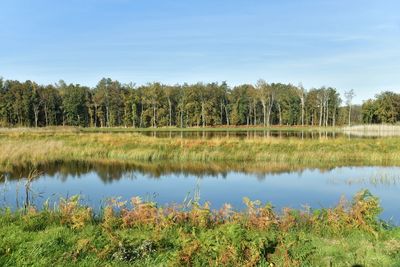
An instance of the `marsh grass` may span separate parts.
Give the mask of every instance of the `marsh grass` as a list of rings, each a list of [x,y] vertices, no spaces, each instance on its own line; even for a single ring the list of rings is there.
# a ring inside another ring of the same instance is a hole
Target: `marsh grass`
[[[57,265],[80,266],[84,265],[135,266],[222,266],[350,266],[354,264],[360,264],[368,266],[392,266],[400,261],[400,230],[395,227],[390,227],[378,220],[380,210],[379,201],[367,191],[361,191],[350,201],[342,200],[333,208],[314,210],[310,209],[302,210],[285,209],[281,212],[276,212],[271,204],[265,204],[245,198],[244,202],[247,207],[245,211],[236,211],[227,203],[217,210],[212,210],[207,203],[202,205],[194,200],[189,208],[185,205],[158,206],[157,203],[144,201],[138,197],[133,197],[129,202],[111,198],[100,215],[93,214],[90,208],[82,204],[78,196],[62,200],[54,209],[46,208],[39,210],[32,206],[26,212],[3,210],[0,217],[0,263],[7,266],[28,265]]]
[[[51,133],[12,132],[0,134],[0,170],[9,170],[15,166],[30,166],[35,167],[41,164],[48,164],[57,162],[80,161],[90,163],[153,163],[172,164],[203,163],[219,165],[224,164],[237,164],[246,168],[253,169],[270,167],[274,169],[313,168],[325,168],[349,165],[358,166],[365,165],[396,166],[400,165],[400,138],[370,139],[350,139],[345,138],[329,139],[304,139],[290,138],[286,139],[257,137],[250,139],[229,138],[195,139],[165,138],[156,138],[144,136],[136,133],[78,133],[56,131]]]
[[[347,178],[332,177],[328,179],[328,182],[332,184],[343,184],[352,185],[356,184],[361,185],[371,185],[376,187],[379,186],[385,186],[389,187],[398,185],[400,182],[400,175],[394,171],[389,171],[383,170],[385,171],[378,170],[380,171],[373,172],[367,177],[345,177]]]
[[[357,125],[349,127],[344,127],[343,130],[344,133],[351,134],[355,136],[374,137],[383,137],[400,136],[400,125],[377,124],[373,124],[371,125]]]

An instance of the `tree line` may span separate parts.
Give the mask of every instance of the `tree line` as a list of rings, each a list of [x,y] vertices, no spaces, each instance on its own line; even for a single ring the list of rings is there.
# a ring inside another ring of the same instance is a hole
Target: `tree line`
[[[123,84],[115,80],[102,78],[94,88],[75,84],[66,84],[63,80],[53,85],[40,85],[29,80],[24,82],[0,79],[0,126],[21,126],[36,127],[60,125],[91,127],[163,127],[167,126],[184,127],[228,126],[235,125],[259,126],[288,125],[332,126],[363,122],[374,123],[386,122],[395,123],[400,119],[400,95],[392,92],[385,92],[370,100],[365,101],[362,107],[352,105],[353,91],[346,92],[344,102],[336,89],[329,87],[314,88],[307,90],[301,85],[295,86],[291,84],[271,83],[260,80],[255,84],[246,84],[230,87],[226,82],[218,83],[204,83],[173,85],[166,85],[156,82],[138,86],[131,84]]]

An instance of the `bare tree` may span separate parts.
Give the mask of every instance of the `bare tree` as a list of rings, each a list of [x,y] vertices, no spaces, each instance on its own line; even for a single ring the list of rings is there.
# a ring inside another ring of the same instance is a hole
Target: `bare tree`
[[[299,88],[298,93],[299,97],[301,101],[301,125],[304,126],[305,106],[305,90],[302,84],[300,83],[298,87]]]
[[[323,126],[322,125],[323,120],[324,100],[323,89],[324,91],[323,87],[322,89],[319,89],[318,96],[317,95],[319,104],[320,111],[319,114],[319,127]]]
[[[329,114],[329,93],[328,89],[325,89],[324,92],[324,102],[325,110],[325,114],[324,119],[325,117],[325,121],[324,123],[326,128],[328,126]]]
[[[352,105],[352,101],[355,95],[354,91],[353,89],[349,89],[351,90],[345,92],[346,103],[348,107],[349,112],[348,115],[348,126],[351,126],[351,117]]]
[[[265,126],[269,127],[270,125],[272,109],[273,105],[275,101],[275,90],[268,84],[263,80],[259,80],[257,83],[257,88],[259,93],[259,97],[263,108],[263,124],[264,128]]]

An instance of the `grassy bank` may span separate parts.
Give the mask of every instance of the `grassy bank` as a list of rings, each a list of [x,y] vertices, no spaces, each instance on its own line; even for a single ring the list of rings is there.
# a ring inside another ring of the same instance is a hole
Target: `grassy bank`
[[[177,206],[159,207],[154,203],[143,202],[138,198],[134,198],[128,203],[112,199],[100,215],[93,215],[91,208],[79,204],[79,199],[74,197],[60,202],[59,206],[38,211],[33,207],[14,212],[4,210],[0,215],[0,265],[5,266],[183,266],[349,266],[357,264],[365,266],[396,266],[400,261],[400,230],[386,225],[376,219],[380,211],[378,199],[364,191],[357,194],[351,202],[342,201],[333,209],[299,211],[286,209],[281,213],[277,214],[270,205],[262,205],[257,201],[244,200],[247,207],[247,211],[237,212],[229,205],[225,205],[219,210],[210,210],[206,203],[202,206],[196,203]]]
[[[230,164],[234,170],[236,165],[240,169],[270,169],[274,170],[313,167],[326,168],[347,165],[400,165],[400,138],[370,139],[349,139],[345,138],[327,139],[305,139],[291,138],[287,139],[254,137],[250,139],[240,139],[235,137],[204,139],[159,138],[148,137],[137,133],[86,133],[74,128],[56,128],[39,131],[15,129],[0,131],[0,170],[8,170],[15,166],[37,165],[55,162],[72,161],[81,161],[91,163],[137,163],[144,164],[149,163],[198,164],[212,164],[216,166]]]

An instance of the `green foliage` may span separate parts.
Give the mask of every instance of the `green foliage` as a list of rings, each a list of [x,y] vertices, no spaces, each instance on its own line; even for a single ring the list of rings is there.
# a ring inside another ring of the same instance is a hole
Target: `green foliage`
[[[77,126],[88,126],[88,111],[87,107],[88,99],[88,89],[84,87],[77,85],[73,85],[71,84],[67,86],[65,85],[60,85],[60,90],[62,98],[62,103],[63,117],[62,124]]]
[[[206,206],[192,205],[190,209],[181,207],[157,208],[154,203],[147,203],[133,197],[133,208],[127,208],[126,203],[116,199],[111,201],[108,207],[115,211],[110,214],[110,209],[97,220],[82,225],[78,228],[65,223],[65,216],[82,212],[87,208],[80,205],[76,197],[70,200],[63,200],[60,205],[53,210],[38,211],[32,208],[23,214],[6,210],[0,214],[0,265],[5,266],[133,266],[174,266],[178,265],[193,266],[344,266],[359,264],[367,266],[395,266],[400,260],[400,231],[398,227],[384,228],[379,222],[377,216],[380,210],[378,200],[367,191],[360,191],[351,202],[340,202],[336,208],[307,212],[286,209],[282,214],[275,213],[271,205],[264,205],[256,201],[245,199],[247,211],[235,211],[227,206],[218,211],[210,211]],[[136,223],[122,224],[123,218],[134,211]],[[266,216],[274,217],[274,223],[267,226],[262,222]],[[149,221],[149,207],[155,208],[156,212],[150,214],[156,218]]]
[[[400,119],[400,94],[395,93],[393,92],[387,91],[377,95],[375,99],[369,99],[363,103],[362,108],[363,119],[365,123],[397,123]]]
[[[295,86],[291,84],[275,83],[270,84],[262,80],[258,81],[256,85],[246,84],[230,87],[225,83],[203,83],[176,85],[167,85],[156,82],[140,86],[132,84],[123,84],[109,78],[102,78],[94,88],[85,87],[78,84],[66,84],[63,80],[55,85],[39,85],[31,81],[21,82],[9,80],[0,80],[0,126],[41,126],[64,125],[89,127],[113,127],[117,126],[134,127],[194,127],[244,125],[295,125],[332,126],[347,123],[347,107],[341,107],[342,101],[337,89],[329,87],[313,88],[307,91],[301,85]],[[378,95],[373,113],[367,105],[363,108],[364,121],[373,122],[395,122],[399,120],[398,95],[389,91]],[[354,123],[358,121],[359,109],[353,108],[350,114]]]
[[[22,230],[27,231],[40,231],[44,230],[47,226],[51,224],[51,221],[53,221],[52,214],[47,211],[43,211],[39,212],[35,209],[32,207],[30,207],[25,215],[22,216],[23,222]]]
[[[2,79],[0,83],[0,126],[43,126],[60,125],[106,127],[120,126],[145,127],[154,127],[175,126],[180,127],[234,125],[299,125],[331,126],[348,124],[348,114],[352,123],[397,123],[400,119],[400,96],[396,93],[387,91],[377,95],[375,99],[364,101],[362,107],[349,105],[342,107],[342,100],[336,89],[329,87],[313,88],[307,91],[300,85],[297,87],[290,84],[275,83],[269,84],[261,80],[255,86],[246,84],[231,88],[225,83],[200,83],[169,86],[158,83],[151,83],[137,87],[133,84],[122,84],[109,78],[102,78],[94,89],[76,84],[67,84],[61,80],[57,85],[39,85],[31,81],[22,82]]]

